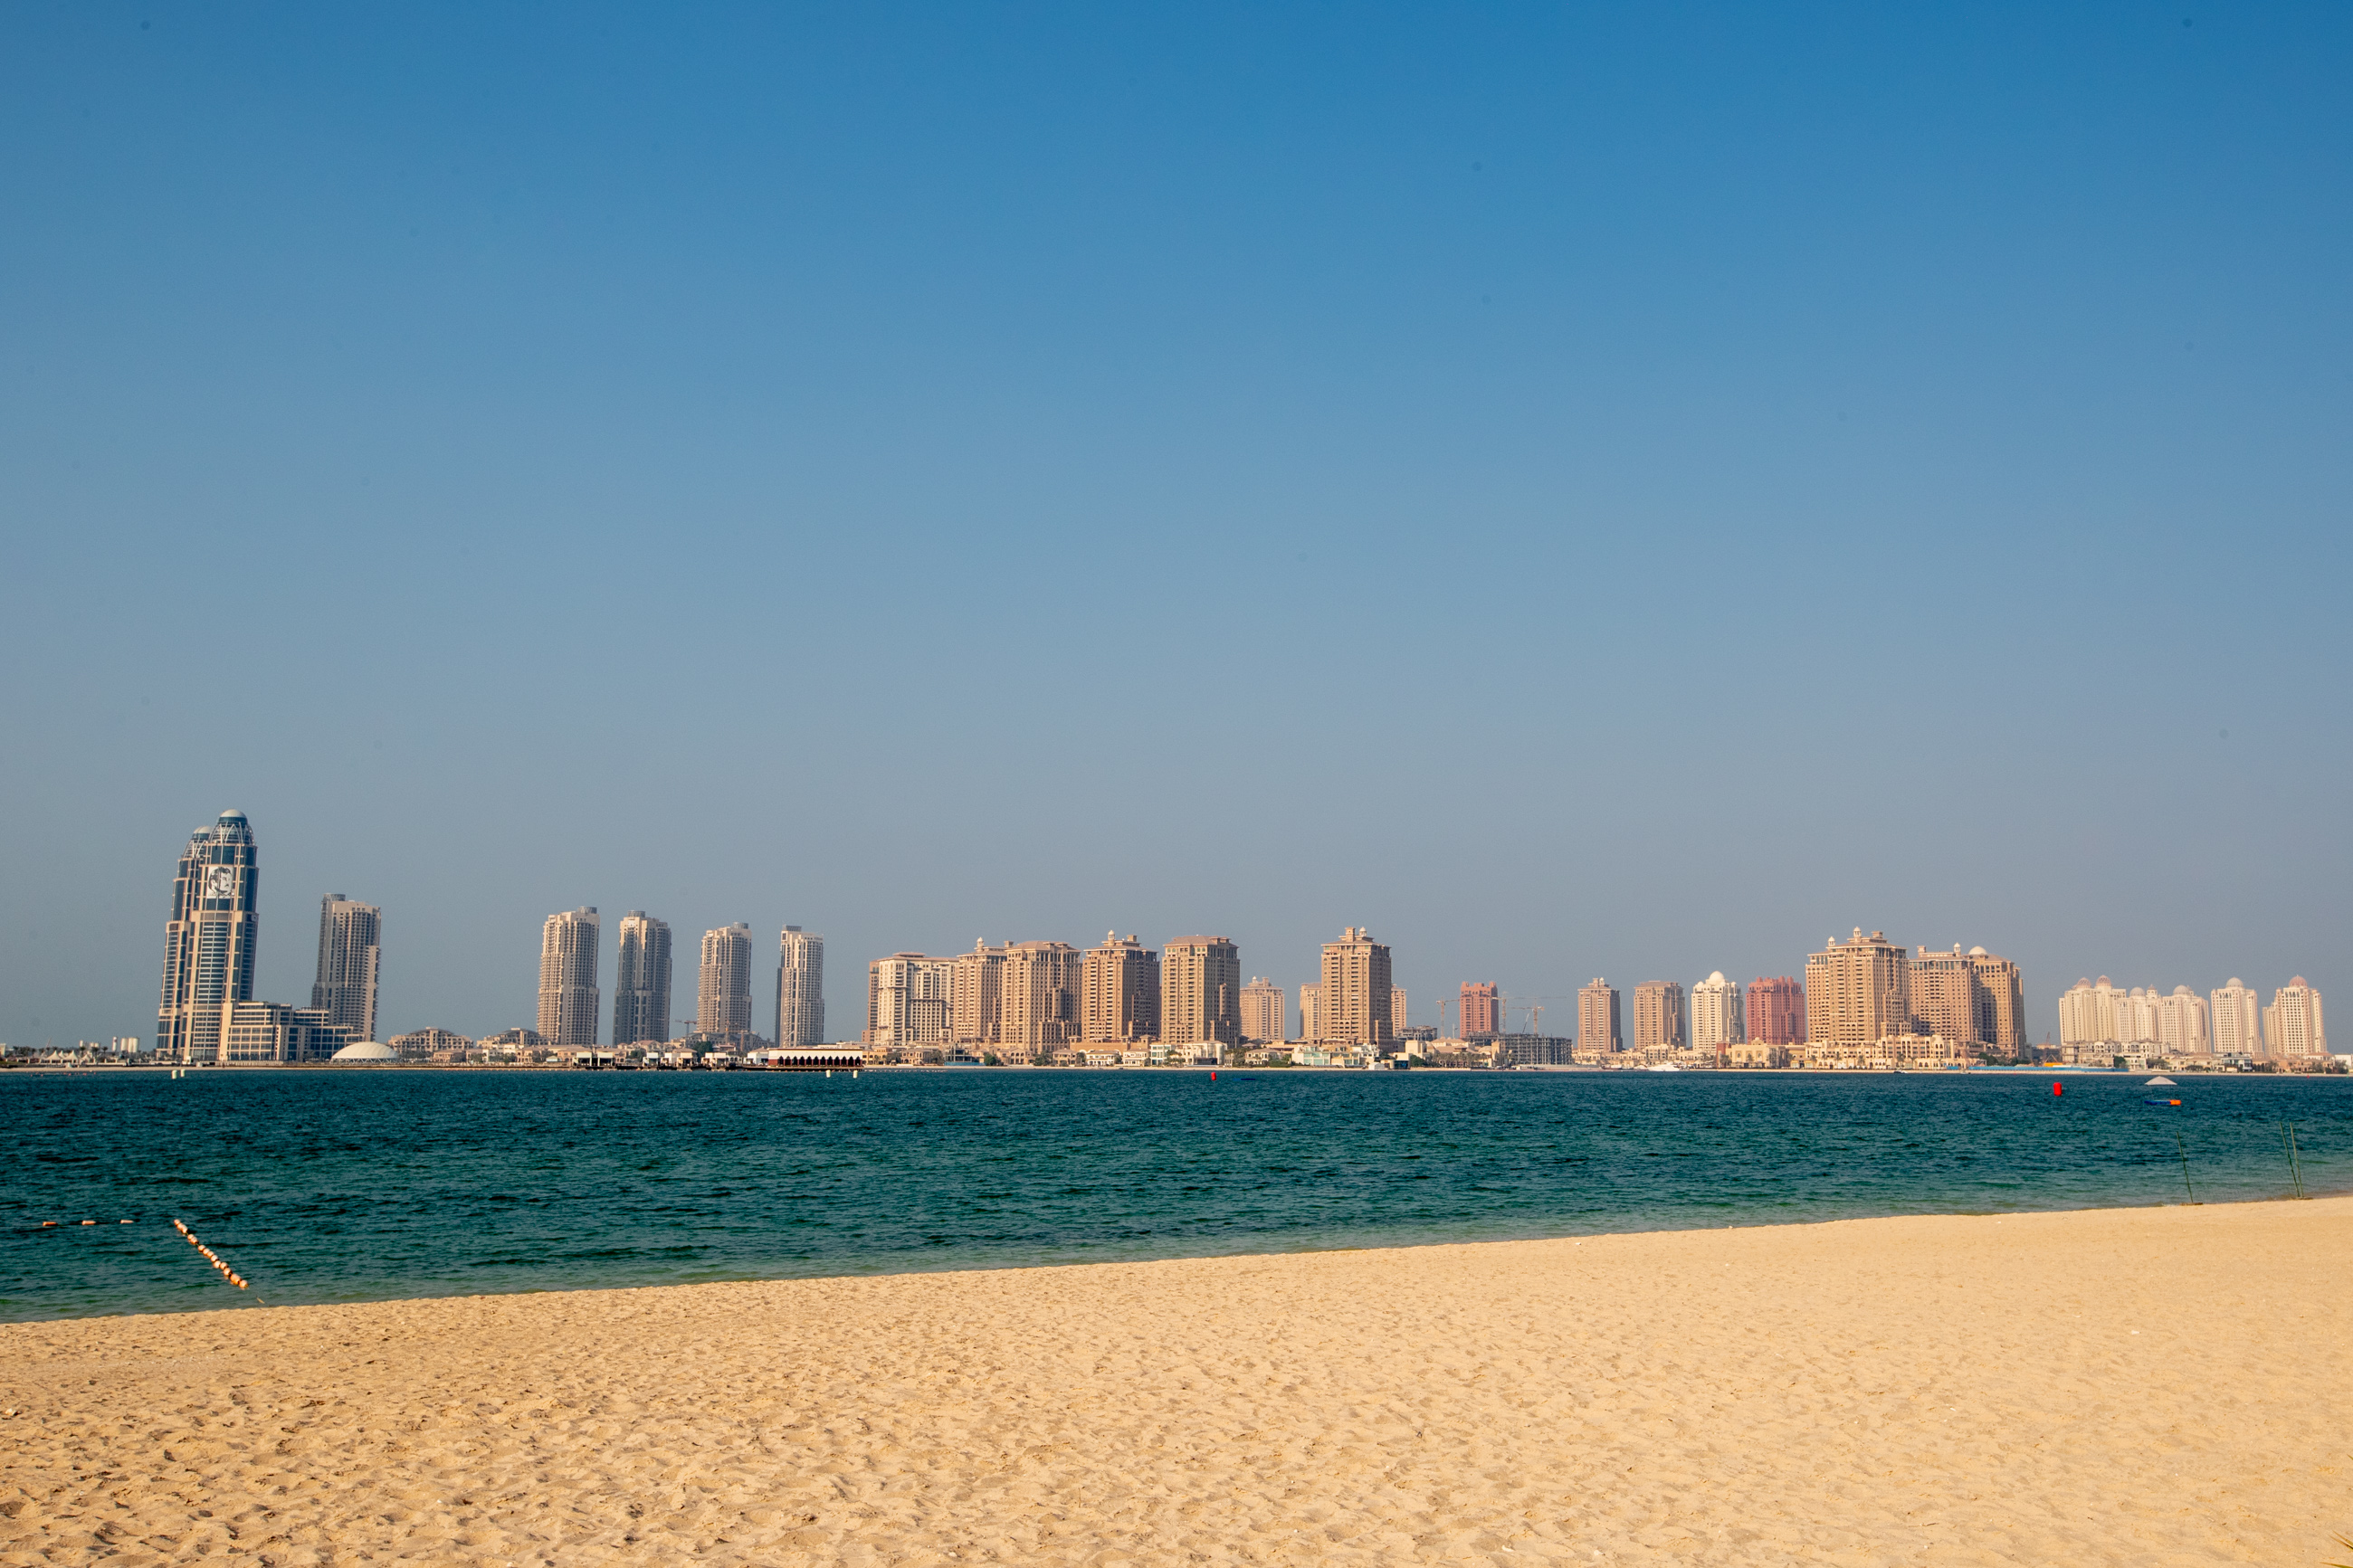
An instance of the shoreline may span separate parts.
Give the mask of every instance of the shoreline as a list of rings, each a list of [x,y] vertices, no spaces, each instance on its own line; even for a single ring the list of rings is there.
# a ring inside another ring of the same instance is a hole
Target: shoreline
[[[1515,1241],[135,1315],[0,1327],[0,1564],[111,1553],[130,1563],[236,1551],[287,1563],[407,1555],[449,1563],[1262,1563],[2074,1562],[2320,1562],[2348,1523],[2341,1412],[2353,1395],[2353,1310],[2337,1280],[2353,1230],[2353,1196],[2313,1200],[1862,1219]]]

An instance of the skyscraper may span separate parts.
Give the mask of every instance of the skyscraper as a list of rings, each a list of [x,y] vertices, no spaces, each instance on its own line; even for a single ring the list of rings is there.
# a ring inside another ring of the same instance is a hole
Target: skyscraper
[[[2027,1045],[2021,971],[2017,963],[1987,952],[1983,946],[1973,946],[1966,955],[1976,973],[1977,1041],[2012,1056]]]
[[[1824,950],[1808,957],[1805,982],[1808,1039],[1816,1046],[1859,1047],[1913,1033],[1908,953],[1875,931],[1866,938],[1858,927],[1850,942],[1829,940]]]
[[[1394,1044],[1390,949],[1371,940],[1366,928],[1347,928],[1339,940],[1324,944],[1318,997],[1319,1022],[1324,1040],[1385,1049]]]
[[[1058,942],[1008,942],[1000,989],[1000,1030],[1003,1043],[1030,1054],[1045,1054],[1080,1040],[1083,959],[1078,949]]]
[[[1280,1042],[1287,1038],[1287,1001],[1283,989],[1264,977],[1254,977],[1240,990],[1240,1026],[1243,1041],[1252,1044]]]
[[[904,952],[871,963],[866,1045],[893,1048],[929,1048],[945,1047],[950,1043],[952,960],[931,957],[916,952]]]
[[[2275,989],[2274,1003],[2263,1009],[2263,1029],[2268,1055],[2276,1058],[2307,1058],[2327,1055],[2321,994],[2297,974],[2287,986]]]
[[[1465,1039],[1502,1033],[1501,1021],[1502,997],[1494,983],[1464,983],[1461,984],[1458,1034]]]
[[[538,1009],[538,1033],[548,1047],[559,1049],[594,1047],[597,1042],[601,998],[597,984],[598,954],[601,939],[601,919],[594,905],[549,915],[543,926]]]
[[[1682,1048],[1686,1042],[1683,993],[1679,982],[1664,981],[1638,984],[1635,994],[1635,1048],[1639,1051]]]
[[[752,1034],[750,973],[750,927],[739,921],[730,926],[707,930],[702,942],[698,993],[697,1034],[739,1039]]]
[[[825,1043],[825,1007],[822,984],[824,936],[805,932],[801,927],[787,924],[780,933],[776,1031],[776,1045],[784,1047],[807,1047]]]
[[[666,921],[632,910],[619,922],[612,1042],[617,1047],[665,1043],[674,1035],[670,1004],[672,975],[671,932]]]
[[[1964,952],[1957,942],[1948,952],[1918,949],[1909,961],[1908,984],[1915,1031],[1959,1043],[1973,1042],[2013,1054],[2024,1042],[2021,989],[2017,964],[1976,946]]]
[[[2226,1057],[2259,1058],[2263,1054],[2258,994],[2235,976],[2211,994],[2211,1025],[2213,1055]],[[2063,1026],[2065,1015],[2063,1005]]]
[[[2168,1057],[2204,1057],[2211,1054],[2211,1035],[2208,1019],[2208,1001],[2186,985],[2178,985],[2170,994],[2158,998],[2159,1043]]]
[[[1803,1043],[1805,1037],[1805,1001],[1802,988],[1795,977],[1759,977],[1753,979],[1747,989],[1746,1021],[1749,1040],[1766,1044],[1787,1045]]]
[[[1319,1041],[1324,1037],[1323,1019],[1321,1014],[1321,985],[1319,982],[1308,982],[1299,986],[1299,1003],[1301,1016],[1301,1040],[1309,1042]]]
[[[1392,985],[1390,992],[1390,1017],[1392,1035],[1397,1035],[1408,1026],[1409,1016],[1409,1005],[1408,993],[1404,988]]]
[[[957,955],[953,961],[951,1010],[952,1038],[957,1044],[993,1045],[1003,1041],[1003,1004],[1002,992],[1007,947],[989,947],[983,939],[976,939],[973,951]]]
[[[1708,1048],[1743,1043],[1747,1039],[1744,1018],[1743,987],[1727,980],[1720,970],[1712,973],[1707,980],[1695,984],[1691,992],[1691,1043],[1694,1047]]]
[[[1123,940],[1108,931],[1104,942],[1084,952],[1082,977],[1082,1039],[1090,1043],[1121,1043],[1156,1040],[1160,1037],[1160,955],[1144,948],[1133,934]]]
[[[380,908],[351,901],[338,892],[322,900],[318,958],[311,1009],[324,1012],[330,1023],[351,1031],[353,1040],[375,1040],[380,957]]]
[[[1173,940],[1164,946],[1161,963],[1159,1038],[1178,1045],[1210,1043],[1238,1045],[1245,1035],[1240,1007],[1241,991],[1238,946],[1221,935],[1192,935]]]
[[[1622,1050],[1620,993],[1599,976],[1578,991],[1578,1029],[1576,1043],[1579,1051],[1589,1056],[1604,1056]]]
[[[222,813],[214,826],[195,831],[180,858],[174,879],[162,982],[155,1046],[165,1060],[209,1063],[222,1059],[223,1010],[227,1004],[251,1000],[258,931],[258,866],[256,839],[242,812]]]

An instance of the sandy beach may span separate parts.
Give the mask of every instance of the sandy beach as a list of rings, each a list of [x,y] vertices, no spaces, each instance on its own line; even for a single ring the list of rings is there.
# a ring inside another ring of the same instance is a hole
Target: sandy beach
[[[2319,1563],[2353,1528],[2353,1197],[2308,1202],[1980,1217],[1905,1218],[1522,1243],[146,1316],[0,1328],[0,1563],[175,1562],[219,1555],[274,1563]]]

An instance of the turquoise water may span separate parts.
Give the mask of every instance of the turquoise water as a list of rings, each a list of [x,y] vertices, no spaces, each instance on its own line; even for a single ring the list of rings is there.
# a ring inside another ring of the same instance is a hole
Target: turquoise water
[[[1535,1074],[965,1070],[841,1075],[377,1071],[0,1074],[0,1147],[7,1150],[0,1319],[740,1279],[890,1272],[1805,1221],[1847,1216],[2167,1204],[2184,1198],[2179,1133],[2199,1199],[2216,1202],[2285,1196],[2291,1178],[2277,1124],[2295,1120],[2309,1191],[2353,1191],[2353,1079],[2194,1077],[2161,1092],[2123,1078],[2070,1078],[2054,1099],[2049,1079],[2009,1075]],[[181,1217],[256,1286],[234,1292],[168,1227]]]

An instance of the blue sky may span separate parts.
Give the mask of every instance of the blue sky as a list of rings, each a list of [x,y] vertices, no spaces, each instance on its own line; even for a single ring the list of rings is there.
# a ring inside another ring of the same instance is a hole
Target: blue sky
[[[384,1031],[528,1023],[541,919],[579,903],[660,913],[684,936],[736,920],[826,931],[834,1032],[858,1026],[868,958],[1004,939],[1229,933],[1249,970],[1295,986],[1344,924],[1389,941],[1419,1018],[1462,980],[1493,980],[1559,1022],[1579,982],[1783,973],[1850,926],[2019,958],[2038,1036],[2078,973],[2137,984],[2335,983],[2347,939],[2347,506],[2353,494],[2353,15],[2341,7],[882,9],[195,7],[16,6],[0,17],[0,520],[7,560],[0,781],[23,827],[5,851],[0,1040],[151,1032],[171,866],[188,832],[230,805],[252,816],[265,864],[261,994],[305,1001],[322,892],[385,907]]]

